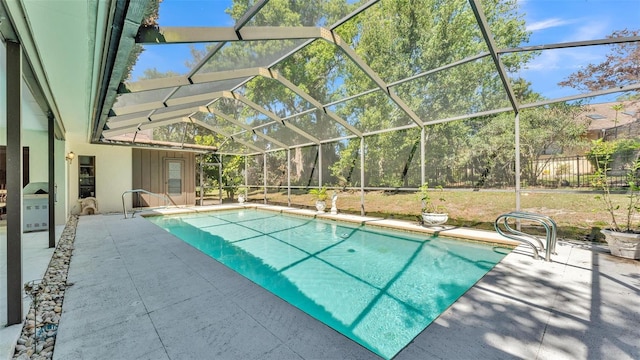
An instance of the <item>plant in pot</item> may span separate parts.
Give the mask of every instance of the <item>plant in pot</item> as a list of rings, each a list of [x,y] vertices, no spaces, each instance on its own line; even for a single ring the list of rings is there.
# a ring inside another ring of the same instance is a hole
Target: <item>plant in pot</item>
[[[318,212],[319,213],[324,213],[324,211],[326,207],[326,199],[328,198],[327,191],[326,187],[323,187],[319,188],[310,189],[309,194],[316,200],[315,205]]]
[[[419,188],[419,196],[422,204],[421,215],[423,225],[430,226],[445,224],[448,219],[448,212],[443,204],[446,200],[441,196],[443,190],[441,186],[436,187],[434,190],[438,191],[440,195],[437,199],[434,198],[429,187],[427,182]]]
[[[247,195],[247,188],[243,186],[241,186],[237,188],[238,198],[238,203],[242,204],[246,201]]]
[[[596,171],[591,184],[603,192],[596,196],[610,217],[610,228],[600,231],[605,235],[605,239],[609,246],[612,255],[633,259],[640,259],[640,233],[637,228],[633,228],[633,219],[640,209],[640,161],[637,150],[632,152],[631,160],[623,161],[624,177],[624,185],[627,189],[626,200],[622,206],[617,202],[612,191],[613,182],[611,165],[615,157],[621,152],[620,145],[624,143],[620,141],[607,142],[600,139],[593,141],[592,146],[587,155],[595,167]]]

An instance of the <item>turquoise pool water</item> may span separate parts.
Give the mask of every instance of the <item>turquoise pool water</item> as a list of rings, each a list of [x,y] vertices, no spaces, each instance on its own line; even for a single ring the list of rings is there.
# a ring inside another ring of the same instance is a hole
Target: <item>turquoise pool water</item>
[[[253,210],[241,210],[146,218],[181,239],[384,358],[392,358],[507,254],[510,250],[480,243],[468,242],[403,232],[395,232],[337,222],[283,215],[278,213]]]

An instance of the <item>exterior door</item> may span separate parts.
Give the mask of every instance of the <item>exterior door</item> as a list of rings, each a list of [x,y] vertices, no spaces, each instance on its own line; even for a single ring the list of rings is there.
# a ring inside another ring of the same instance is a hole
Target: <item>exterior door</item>
[[[182,205],[186,204],[186,194],[184,188],[184,160],[180,159],[165,159],[164,165],[165,173],[165,193],[178,205]]]

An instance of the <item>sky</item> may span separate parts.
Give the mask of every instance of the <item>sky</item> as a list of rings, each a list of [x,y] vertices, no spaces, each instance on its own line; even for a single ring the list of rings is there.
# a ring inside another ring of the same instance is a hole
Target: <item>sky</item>
[[[625,28],[640,29],[640,0],[516,0],[527,24],[527,30],[531,31],[530,42],[520,46],[539,45],[606,38],[613,30],[620,30]],[[531,83],[533,90],[540,93],[547,98],[554,98],[576,94],[574,89],[558,87],[557,83],[563,80],[571,73],[590,63],[598,63],[604,60],[608,47],[582,47],[544,51],[517,74]],[[161,26],[233,26],[234,21],[223,11],[231,5],[232,0],[164,0],[161,4],[159,22]],[[166,45],[162,46],[147,46],[134,70],[132,78],[137,79],[146,67],[154,67],[161,71],[171,70],[183,74],[189,72],[183,60],[190,58],[189,45]],[[203,49],[206,44],[197,44],[196,48]]]
[[[605,38],[615,30],[630,29],[640,29],[640,0],[522,0],[518,1],[525,16],[528,31],[532,32],[530,43],[537,45],[554,43],[579,41]],[[575,94],[574,90],[558,87],[557,83],[563,80],[570,74],[590,63],[599,63],[604,60],[608,47],[604,46],[596,48],[592,47],[588,48],[584,47],[545,51],[528,65],[528,69],[518,74],[532,83],[534,91],[542,93],[545,97],[550,98],[560,97]]]

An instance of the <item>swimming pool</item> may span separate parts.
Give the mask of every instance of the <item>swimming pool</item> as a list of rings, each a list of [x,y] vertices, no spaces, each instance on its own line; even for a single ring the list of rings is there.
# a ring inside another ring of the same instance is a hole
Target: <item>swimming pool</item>
[[[292,216],[272,212],[245,209],[237,211],[226,211],[181,215],[147,217],[151,221],[293,305],[379,355],[385,358],[393,357],[508,253],[508,249],[481,243],[468,242],[405,232],[397,232],[339,222]]]

